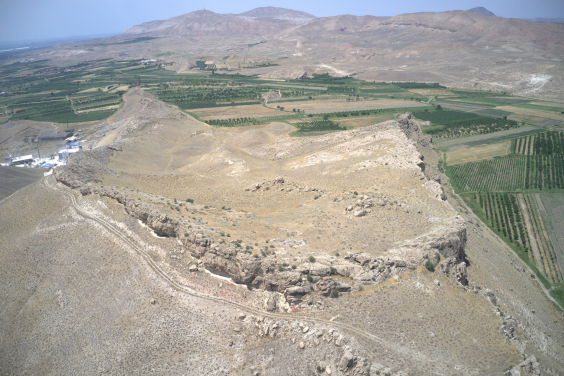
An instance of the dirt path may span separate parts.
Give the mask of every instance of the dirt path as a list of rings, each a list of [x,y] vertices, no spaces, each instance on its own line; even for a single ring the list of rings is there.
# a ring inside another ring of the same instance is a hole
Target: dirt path
[[[542,274],[545,275],[544,266],[541,260],[540,254],[536,240],[533,232],[532,227],[528,213],[528,209],[526,204],[523,199],[522,195],[518,195],[519,204],[523,213],[523,217],[525,221],[525,224],[530,243],[534,256],[537,266]]]
[[[191,296],[209,301],[231,306],[247,313],[275,319],[307,321],[326,325],[336,327],[379,344],[399,354],[399,355],[416,359],[420,362],[430,363],[433,360],[418,352],[389,342],[371,333],[362,330],[354,326],[340,322],[305,316],[296,316],[287,314],[273,313],[254,308],[222,298],[208,295],[197,292],[177,282],[170,276],[154,261],[150,255],[131,241],[111,224],[104,220],[95,216],[82,208],[77,202],[75,196],[71,193],[57,187],[49,182],[50,178],[46,177],[43,181],[46,187],[61,193],[69,198],[71,204],[78,214],[86,218],[96,221],[130,247],[144,259],[152,270],[165,282],[171,287],[176,290]]]

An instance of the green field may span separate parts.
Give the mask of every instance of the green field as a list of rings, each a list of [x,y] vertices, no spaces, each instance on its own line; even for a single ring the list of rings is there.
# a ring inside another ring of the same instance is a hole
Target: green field
[[[419,119],[432,122],[432,125],[423,128],[424,133],[430,134],[439,139],[455,138],[481,134],[488,134],[520,127],[520,123],[504,118],[501,119],[477,114],[472,112],[467,112],[455,110],[438,110],[442,107],[438,106],[435,111],[423,110],[418,110],[413,112],[414,116]],[[497,110],[488,110],[492,112]]]
[[[459,192],[480,191],[511,191],[564,189],[564,133],[553,131],[514,139],[512,143],[512,154],[487,160],[446,167],[447,173],[455,190]]]
[[[542,216],[534,194],[521,194],[480,192],[478,193],[466,193],[462,195],[463,199],[476,214],[499,236],[514,250],[521,259],[527,263],[547,288],[553,287],[559,290],[563,285],[563,276],[559,266],[557,254],[559,250],[554,248],[546,230],[546,221]],[[554,193],[547,196],[554,196]]]
[[[564,132],[550,131],[525,136],[512,139],[510,155],[487,160],[446,167],[446,172],[454,188],[473,211],[517,253],[532,269],[551,294],[560,304],[564,304],[564,218],[564,138]]]

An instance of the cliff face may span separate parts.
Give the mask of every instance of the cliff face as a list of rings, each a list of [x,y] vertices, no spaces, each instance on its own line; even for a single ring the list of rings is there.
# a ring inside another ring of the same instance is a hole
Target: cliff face
[[[214,233],[219,233],[217,229],[191,226],[167,215],[162,215],[151,205],[129,197],[115,190],[102,188],[90,188],[82,182],[71,165],[59,171],[55,176],[61,182],[73,188],[79,188],[83,196],[92,193],[115,200],[122,205],[127,213],[145,224],[159,236],[177,238],[188,252],[199,261],[198,269],[228,275],[237,283],[245,284],[252,288],[283,293],[290,304],[301,304],[304,296],[311,291],[315,291],[322,295],[338,294],[358,291],[361,285],[379,283],[425,264],[430,260],[435,268],[440,262],[441,270],[445,273],[451,273],[454,279],[463,285],[467,284],[465,257],[466,231],[463,221],[457,220],[452,227],[439,227],[417,238],[403,243],[398,248],[390,249],[386,256],[375,257],[367,253],[352,252],[343,257],[331,256],[319,257],[315,260],[303,256],[298,258],[270,257],[259,258],[244,252],[236,241],[221,244],[213,241],[211,237]],[[346,277],[350,279],[350,283],[339,282],[335,277]]]

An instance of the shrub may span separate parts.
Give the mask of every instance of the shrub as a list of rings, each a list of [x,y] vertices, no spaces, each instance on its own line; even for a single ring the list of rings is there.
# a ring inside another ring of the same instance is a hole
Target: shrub
[[[295,269],[298,267],[296,265],[291,265],[293,266],[290,268]]]
[[[186,199],[186,202],[191,203],[195,202],[194,201],[193,199]]]
[[[308,274],[306,278],[307,278],[307,281],[311,283],[313,282],[313,278],[312,276]]]
[[[337,298],[339,295],[338,290],[335,288],[333,288],[330,294],[330,297],[335,298]]]
[[[316,260],[312,255],[311,257],[310,255],[309,260],[310,263],[314,263]]]
[[[330,267],[330,273],[333,275],[337,273],[337,272],[336,268],[332,267]]]
[[[434,272],[435,271],[433,263],[429,260],[427,260],[424,265],[427,269],[428,270],[432,272]]]

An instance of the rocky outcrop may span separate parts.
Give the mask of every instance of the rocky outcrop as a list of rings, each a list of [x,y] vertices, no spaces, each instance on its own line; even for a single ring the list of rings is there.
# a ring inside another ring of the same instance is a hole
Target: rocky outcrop
[[[107,147],[103,147],[92,150],[83,150],[73,154],[69,157],[65,166],[61,166],[53,170],[56,180],[64,184],[69,187],[78,189],[91,183],[99,182],[97,175],[101,173],[115,175],[113,171],[106,166],[110,159],[114,155],[114,150]]]
[[[175,237],[180,233],[180,229],[179,222],[166,215],[162,215],[153,207],[140,201],[130,198],[114,190],[102,188],[94,188],[92,191],[102,197],[108,197],[115,200],[124,206],[126,212],[144,223],[155,232],[158,236]]]
[[[405,242],[398,247],[389,251],[389,254],[419,265],[423,264],[429,260],[432,262],[435,268],[441,259],[440,268],[443,273],[452,275],[455,281],[463,285],[468,285],[467,274],[467,266],[465,262],[465,248],[467,237],[465,223],[460,219],[456,219],[453,226],[445,227],[447,226],[439,227],[413,240]]]
[[[413,240],[406,241],[396,248],[389,251],[390,255],[398,256],[417,264],[421,264],[425,258],[436,252],[446,259],[452,258],[460,263],[465,257],[465,247],[467,238],[466,229],[463,219],[456,219],[452,226],[444,226],[438,227],[426,234],[420,236]]]
[[[70,186],[76,186],[85,195],[91,192],[100,196],[111,198],[124,206],[125,211],[145,224],[159,236],[178,238],[190,255],[199,260],[198,268],[191,264],[191,271],[206,269],[213,272],[230,276],[235,282],[245,284],[252,288],[282,293],[290,303],[300,303],[302,297],[313,291],[325,296],[336,297],[340,294],[358,290],[360,285],[378,283],[416,268],[430,259],[436,267],[442,257],[441,269],[446,273],[452,273],[457,282],[463,284],[467,283],[464,247],[466,242],[466,230],[462,222],[456,222],[452,227],[439,227],[429,233],[402,244],[397,248],[390,250],[387,255],[375,257],[367,253],[350,253],[344,257],[330,262],[314,261],[304,256],[297,260],[271,257],[261,257],[255,253],[243,251],[239,242],[223,243],[215,243],[210,236],[220,230],[199,226],[189,226],[167,215],[162,214],[150,204],[131,198],[116,190],[103,188],[91,188],[81,180],[73,184],[74,170],[67,173],[60,173],[57,177]],[[354,205],[364,210],[377,206],[389,204],[387,200],[381,198],[375,203],[370,196],[359,196]],[[354,282],[350,284],[336,281],[334,275],[350,278]],[[276,178],[272,184],[280,185],[284,184],[284,179]],[[307,299],[306,304],[314,302]]]
[[[510,370],[505,373],[506,375],[513,376],[522,376],[526,375],[535,376],[541,376],[541,371],[540,366],[535,356],[531,355],[532,356],[527,357],[524,361],[519,364],[515,366]]]
[[[291,192],[315,192],[324,193],[316,188],[306,186],[302,187],[295,183],[285,181],[285,179],[281,177],[278,177],[272,180],[264,180],[260,182],[255,183],[251,186],[244,190],[252,192],[263,191],[273,189],[288,193]]]

